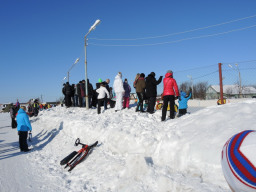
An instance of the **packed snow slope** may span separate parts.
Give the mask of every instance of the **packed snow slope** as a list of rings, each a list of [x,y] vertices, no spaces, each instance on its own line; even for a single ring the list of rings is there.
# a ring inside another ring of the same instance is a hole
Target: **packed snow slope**
[[[19,192],[48,191],[76,192],[80,191],[115,192],[197,192],[226,192],[230,191],[222,172],[221,163],[221,155],[222,147],[229,138],[240,131],[255,129],[256,121],[256,100],[250,100],[242,102],[209,107],[173,120],[168,119],[161,123],[161,110],[154,114],[136,113],[134,107],[117,112],[113,109],[109,109],[98,115],[95,109],[57,107],[40,112],[38,117],[32,117],[33,137],[32,142],[28,144],[34,149],[28,153],[19,152],[17,131],[11,128],[9,114],[0,114],[0,144],[1,148],[0,157],[1,174],[0,179],[0,187],[2,192],[19,191]],[[90,144],[99,141],[98,145],[87,158],[70,172],[58,163],[73,150],[79,150],[81,146],[74,146],[74,142],[78,137],[82,143]]]

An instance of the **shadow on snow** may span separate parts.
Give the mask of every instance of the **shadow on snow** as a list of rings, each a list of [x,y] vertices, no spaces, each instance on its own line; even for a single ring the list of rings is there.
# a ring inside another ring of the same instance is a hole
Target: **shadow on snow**
[[[56,128],[50,131],[45,131],[43,130],[33,137],[31,142],[28,141],[28,145],[33,147],[34,149],[30,152],[32,152],[35,150],[41,150],[56,137],[63,128],[63,122],[61,122],[59,127],[57,130]],[[13,157],[24,154],[24,153],[19,151],[19,142],[17,141],[9,143],[4,143],[3,144],[4,140],[0,140],[0,149],[0,160],[1,160]],[[17,151],[18,149],[18,153]]]

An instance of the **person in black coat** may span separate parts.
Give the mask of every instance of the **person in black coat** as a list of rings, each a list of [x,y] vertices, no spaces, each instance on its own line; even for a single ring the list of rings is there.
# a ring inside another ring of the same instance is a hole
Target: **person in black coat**
[[[89,108],[92,108],[92,103],[93,93],[94,95],[93,90],[94,92],[92,84],[90,83],[89,79],[87,79],[88,89],[88,94]]]
[[[72,106],[76,107],[75,106],[75,97],[74,99],[75,91],[75,84],[72,84],[71,88],[71,92]]]
[[[17,127],[17,123],[15,119],[16,117],[17,109],[15,105],[14,106],[12,102],[10,105],[11,105],[10,111],[10,115],[12,120],[11,124],[12,128],[16,128]]]
[[[70,82],[66,82],[65,89],[64,87],[65,95],[65,103],[66,107],[70,107],[72,104],[71,100],[72,92],[72,88],[69,83]]]
[[[82,100],[81,89],[81,85],[82,81],[79,81],[78,85],[77,83],[77,92],[79,100],[79,107],[82,107]]]
[[[148,99],[148,105],[147,112],[152,113],[150,114],[154,113],[154,108],[156,100],[157,92],[157,85],[161,83],[163,76],[159,76],[161,77],[157,80],[156,81],[155,74],[156,73],[152,72],[146,77],[146,96]]]

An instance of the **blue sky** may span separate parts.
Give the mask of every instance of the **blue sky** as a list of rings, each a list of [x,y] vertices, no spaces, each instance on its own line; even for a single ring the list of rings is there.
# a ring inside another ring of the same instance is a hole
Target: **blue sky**
[[[102,22],[88,36],[87,58],[88,66],[88,76],[94,87],[99,77],[104,79],[109,78],[111,87],[118,71],[123,72],[123,78],[127,78],[131,85],[136,73],[143,72],[147,75],[154,70],[157,78],[161,75],[165,75],[166,71],[170,69],[174,71],[174,76],[179,84],[189,80],[186,75],[190,75],[194,78],[216,71],[219,63],[256,60],[255,50],[256,46],[255,27],[216,36],[204,37],[206,35],[221,33],[256,25],[256,17],[187,33],[179,33],[191,30],[201,28],[255,15],[256,0],[182,0],[178,1],[170,0],[131,0],[127,1],[117,0],[78,0],[74,1],[26,0],[0,0],[0,61],[1,65],[0,103],[14,102],[18,99],[25,103],[28,99],[42,96],[44,101],[55,101],[62,96],[61,90],[64,76],[67,76],[67,72],[76,59],[81,59],[70,72],[70,83],[75,83],[85,78],[84,55],[84,36],[97,18]],[[218,76],[209,76],[208,80],[210,84],[218,84]],[[146,37],[154,37],[176,33],[180,34],[150,39]],[[94,38],[103,39],[139,39],[137,40],[98,40]],[[94,44],[115,45],[123,45],[121,46],[99,46]],[[172,42],[158,45],[146,45],[149,44],[158,44],[163,42]],[[143,46],[123,46],[124,45],[145,45]],[[179,42],[173,42],[182,39],[189,39]],[[162,83],[158,89],[161,91]]]

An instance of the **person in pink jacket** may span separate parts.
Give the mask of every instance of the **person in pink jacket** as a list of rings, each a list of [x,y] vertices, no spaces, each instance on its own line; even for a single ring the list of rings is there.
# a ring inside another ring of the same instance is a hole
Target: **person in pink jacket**
[[[173,72],[170,70],[168,70],[163,81],[164,86],[163,97],[163,101],[162,116],[161,120],[164,121],[165,121],[166,117],[166,113],[168,105],[169,101],[170,103],[170,119],[174,119],[174,111],[175,99],[177,99],[179,95],[178,85],[177,85],[176,81],[173,77]]]

